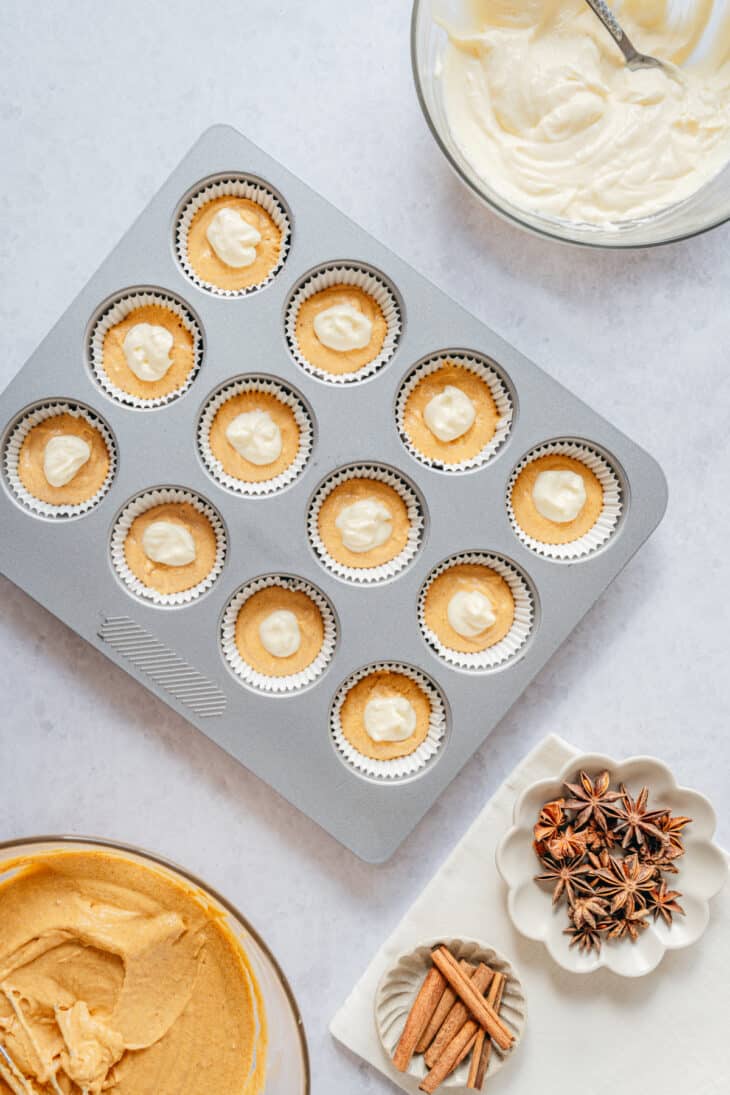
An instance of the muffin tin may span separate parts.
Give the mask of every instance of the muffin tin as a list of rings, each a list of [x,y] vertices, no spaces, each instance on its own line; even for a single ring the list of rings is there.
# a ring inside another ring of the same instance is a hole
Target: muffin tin
[[[232,128],[215,126],[203,135],[0,398],[3,482],[0,498],[0,567],[12,580],[364,859],[374,862],[388,858],[662,518],[666,502],[665,477],[651,457]],[[486,361],[502,378],[511,403],[511,424],[492,455],[474,468],[447,471],[416,459],[397,430],[399,391],[415,367],[442,351]],[[303,688],[272,692],[251,687],[232,669],[223,652],[223,614],[239,588],[271,574],[305,580],[332,606],[335,632],[326,665]],[[275,493],[253,496],[234,492],[208,469],[197,444],[201,417],[217,390],[243,377],[284,383],[312,416],[311,450],[294,477]],[[619,486],[620,514],[607,538],[578,559],[549,558],[522,542],[511,525],[506,495],[511,476],[527,453],[557,441],[587,447],[611,467]],[[291,229],[281,265],[259,290],[233,296],[210,292],[188,276],[175,248],[180,216],[200,187],[239,177],[279,195]],[[359,770],[339,753],[333,734],[333,706],[343,683],[369,665],[393,662],[414,668],[432,681],[443,698],[445,727],[436,751],[415,773],[381,778]],[[397,571],[371,583],[354,582],[324,565],[307,533],[310,508],[319,488],[341,469],[374,466],[408,484],[422,511],[417,548]],[[201,363],[190,385],[173,400],[152,409],[120,403],[99,382],[92,366],[94,324],[110,302],[130,293],[164,294],[180,301],[201,329]],[[114,526],[132,500],[148,492],[168,490],[193,495],[219,515],[224,545],[217,577],[188,602],[167,604],[136,596],[112,565]],[[532,601],[527,634],[510,656],[490,666],[449,664],[419,625],[419,596],[430,575],[449,557],[473,553],[494,555],[522,576]],[[386,362],[347,383],[330,383],[298,362],[287,332],[288,309],[303,285],[333,265],[369,272],[395,293],[399,327]],[[113,480],[93,506],[78,514],[38,513],[15,490],[6,457],[17,422],[37,407],[57,401],[87,409],[105,422],[118,455]]]

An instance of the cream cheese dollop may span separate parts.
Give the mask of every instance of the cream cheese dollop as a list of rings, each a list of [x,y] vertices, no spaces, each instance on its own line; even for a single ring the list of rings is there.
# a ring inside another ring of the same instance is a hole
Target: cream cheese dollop
[[[464,435],[475,422],[476,412],[473,402],[461,389],[453,385],[447,385],[429,401],[424,410],[424,419],[430,431],[442,442],[451,442]]]
[[[188,565],[196,559],[196,552],[194,540],[189,530],[181,524],[165,520],[158,520],[150,523],[145,529],[142,536],[142,545],[145,555],[152,561],[174,567]]]
[[[730,159],[730,19],[716,0],[675,5],[663,0],[622,0],[617,14],[636,47],[682,68],[629,70],[613,40],[582,0],[494,0],[467,5],[459,26],[447,27],[449,38],[438,73],[450,135],[476,174],[502,198],[527,211],[575,222],[602,225],[643,218],[686,199],[721,171]]]
[[[363,312],[348,303],[340,303],[327,308],[316,315],[313,322],[315,334],[320,343],[330,349],[341,352],[364,348],[369,344],[372,334],[372,322]]]
[[[584,507],[586,500],[586,491],[582,476],[572,470],[548,470],[539,473],[532,490],[532,500],[539,513],[547,519],[557,523],[567,523],[574,520]]]
[[[243,458],[258,466],[268,465],[276,461],[281,454],[283,442],[280,428],[267,410],[255,409],[236,416],[226,429],[227,440]]]
[[[141,323],[133,326],[126,334],[123,344],[123,351],[130,370],[142,381],[149,382],[160,380],[165,375],[172,364],[171,352],[174,340],[172,333],[163,326],[146,323]]]
[[[289,657],[299,650],[301,643],[301,634],[299,625],[296,615],[288,610],[276,610],[268,615],[259,625],[259,636],[264,647],[273,656],[279,658]]]
[[[349,550],[356,553],[365,553],[385,543],[392,534],[392,517],[388,508],[381,502],[373,498],[365,498],[342,508],[335,521],[335,525],[339,529],[344,546]]]
[[[460,590],[451,597],[447,609],[447,615],[450,626],[462,637],[472,639],[477,637],[494,624],[497,618],[491,601],[485,594],[478,590]]]
[[[63,487],[71,481],[82,466],[90,459],[91,447],[84,439],[72,434],[63,434],[51,438],[47,443],[44,450],[43,467],[45,478],[52,487]]]
[[[412,704],[404,696],[394,695],[375,695],[367,703],[364,710],[364,721],[366,732],[372,740],[379,742],[401,742],[410,737],[416,730],[417,720],[416,712]]]
[[[262,238],[258,230],[251,224],[236,210],[230,207],[224,206],[215,214],[206,230],[206,236],[218,258],[228,266],[236,269],[251,266],[256,261],[257,255],[256,248]]]

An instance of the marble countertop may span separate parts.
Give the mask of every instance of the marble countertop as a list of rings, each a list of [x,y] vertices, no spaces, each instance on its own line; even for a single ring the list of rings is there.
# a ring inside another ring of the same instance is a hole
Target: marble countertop
[[[1,748],[0,838],[54,831],[93,833],[147,846],[188,866],[230,896],[262,929],[293,983],[308,1030],[317,1095],[391,1092],[390,1084],[333,1045],[326,1024],[376,949],[505,775],[550,730],[585,748],[656,754],[716,803],[721,841],[730,845],[728,791],[730,704],[726,595],[730,574],[726,546],[730,533],[730,368],[730,231],[727,227],[671,248],[626,255],[580,251],[530,237],[484,211],[451,174],[431,141],[411,88],[408,49],[408,3],[343,4],[334,0],[154,5],[137,0],[106,7],[84,0],[65,5],[4,0],[0,65],[0,387],[7,383],[204,127],[223,120],[239,128],[652,452],[668,473],[670,502],[666,520],[388,864],[377,868],[360,862],[11,584],[0,584]]]

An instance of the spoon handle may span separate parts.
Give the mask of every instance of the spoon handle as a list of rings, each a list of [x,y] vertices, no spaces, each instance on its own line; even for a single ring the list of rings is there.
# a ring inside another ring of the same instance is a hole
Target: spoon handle
[[[613,13],[604,0],[585,0],[607,29],[619,46],[625,38],[624,32]]]

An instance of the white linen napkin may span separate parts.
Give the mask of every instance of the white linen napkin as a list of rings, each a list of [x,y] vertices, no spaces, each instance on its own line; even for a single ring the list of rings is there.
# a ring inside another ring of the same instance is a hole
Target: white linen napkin
[[[521,937],[512,926],[505,907],[505,887],[495,867],[495,847],[512,821],[513,805],[519,793],[536,780],[553,777],[578,750],[554,735],[541,742],[507,778],[375,957],[329,1027],[334,1037],[392,1080],[402,1090],[416,1094],[418,1081],[395,1070],[380,1045],[374,1023],[374,996],[382,973],[401,955],[423,941],[441,935],[475,938],[493,946],[514,962],[524,985],[528,1014],[525,1035],[512,1060],[485,1084],[485,1092],[525,1095],[547,1092],[563,1095],[637,1095],[660,1091],[664,1095],[727,1095],[730,1073],[727,1024],[730,1007],[730,887],[726,886],[711,904],[710,924],[700,942],[681,951],[667,952],[656,971],[636,980],[619,977],[604,969],[589,975],[569,974],[554,963],[544,946]]]

